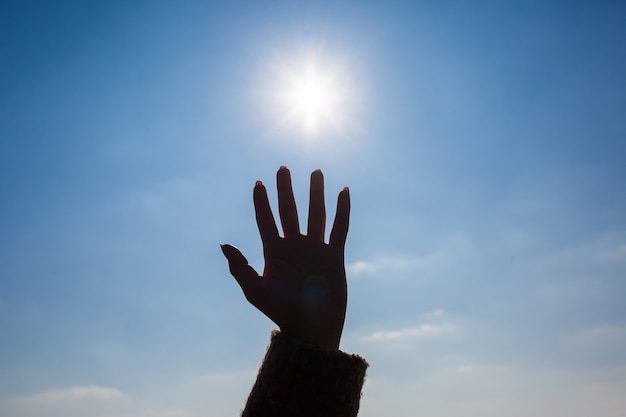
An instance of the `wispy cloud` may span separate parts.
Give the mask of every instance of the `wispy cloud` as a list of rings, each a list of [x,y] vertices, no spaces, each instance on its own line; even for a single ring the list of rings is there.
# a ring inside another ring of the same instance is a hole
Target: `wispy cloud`
[[[168,404],[167,394],[160,397],[154,397],[150,400],[135,398],[130,395],[126,395],[116,388],[93,385],[79,385],[61,389],[54,389],[30,395],[16,397],[0,398],[0,415],[14,417],[47,417],[51,416],[78,417],[88,416],[93,417],[199,417],[203,415],[220,415],[208,413],[196,404],[184,407]],[[185,403],[179,400],[178,404]]]
[[[391,411],[395,415],[425,415],[440,416],[461,415],[471,417],[505,415],[547,417],[561,416],[580,417],[595,415],[606,417],[621,417],[626,403],[623,393],[626,386],[626,367],[616,367],[600,370],[579,369],[567,370],[547,367],[529,368],[491,363],[478,363],[471,361],[454,365],[437,367],[436,372],[428,373],[416,372],[410,379],[368,378],[359,415],[363,417],[386,415]],[[415,361],[424,361],[422,357],[414,355]],[[420,401],[412,401],[418,392]]]
[[[412,340],[439,336],[451,333],[455,331],[455,327],[451,324],[446,323],[437,325],[429,324],[422,324],[417,326],[404,328],[395,330],[380,331],[376,331],[364,337],[364,341],[377,342],[404,342]]]
[[[14,417],[36,417],[59,416],[69,417],[90,416],[95,417],[124,416],[118,412],[127,409],[132,405],[132,399],[125,395],[116,388],[93,385],[79,385],[66,388],[49,390],[35,394],[15,397],[0,398],[0,415]],[[142,414],[135,412],[134,415],[142,416]]]
[[[582,329],[570,334],[566,334],[560,338],[562,352],[566,355],[570,355],[579,363],[610,365],[622,365],[626,364],[626,354],[623,349],[626,345],[626,327],[613,324],[604,324],[593,327]]]
[[[598,257],[602,259],[616,261],[626,261],[626,243],[620,243],[609,247],[599,253]]]
[[[570,272],[574,275],[582,276],[589,275],[591,270],[595,272],[603,268],[610,267],[617,265],[621,262],[626,260],[626,243],[624,243],[624,236],[618,234],[610,233],[584,242],[579,244],[561,247],[547,253],[533,261],[533,265],[547,272],[560,270]]]
[[[124,396],[122,392],[115,388],[92,385],[88,385],[86,386],[75,386],[63,389],[58,389],[46,391],[42,393],[32,395],[27,397],[23,397],[23,399],[38,402],[56,402],[68,400],[112,400],[121,398]]]
[[[375,271],[379,267],[373,262],[366,261],[360,260],[346,266],[346,272],[350,275],[360,275],[366,273]]]
[[[426,253],[379,255],[372,256],[372,259],[361,259],[347,265],[346,270],[350,276],[363,276],[381,271],[388,272],[393,272],[400,271],[404,272],[415,271],[424,271],[447,270],[450,266],[476,253],[476,246],[466,236],[456,236],[451,238],[440,247]]]

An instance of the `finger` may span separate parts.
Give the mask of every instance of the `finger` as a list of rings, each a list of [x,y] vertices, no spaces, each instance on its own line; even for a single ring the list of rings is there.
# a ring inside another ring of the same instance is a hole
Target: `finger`
[[[277,174],[278,201],[279,205],[279,212],[284,234],[284,237],[287,237],[299,235],[300,232],[297,211],[291,183],[290,172],[285,166],[281,166]]]
[[[249,265],[247,260],[243,254],[234,246],[228,244],[220,245],[223,252],[228,261],[230,272],[236,280],[242,289],[247,299],[251,301],[251,296],[254,292],[254,290],[260,281],[260,277],[253,267]]]
[[[344,249],[349,226],[350,202],[349,187],[345,187],[340,193],[338,198],[336,214],[333,226],[330,235],[329,244],[343,251]]]
[[[326,216],[324,198],[324,178],[322,172],[318,169],[311,174],[309,209],[308,225],[307,230],[307,236],[316,238],[323,242],[324,238]]]
[[[256,219],[261,239],[264,244],[274,239],[277,239],[279,235],[269,202],[266,189],[261,181],[257,181],[253,193],[253,197],[255,209]]]

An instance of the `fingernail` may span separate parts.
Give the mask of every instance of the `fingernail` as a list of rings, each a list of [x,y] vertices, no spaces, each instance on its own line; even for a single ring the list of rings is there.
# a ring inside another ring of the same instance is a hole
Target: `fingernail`
[[[288,168],[284,165],[281,165],[279,169],[280,170],[284,170]]]
[[[257,180],[255,184],[255,186],[263,185],[263,184],[261,180]]]
[[[349,187],[345,186],[343,189],[343,191],[349,192]]]

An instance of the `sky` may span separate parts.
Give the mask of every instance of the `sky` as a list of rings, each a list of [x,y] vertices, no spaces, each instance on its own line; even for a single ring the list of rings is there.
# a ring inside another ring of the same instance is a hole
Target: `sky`
[[[290,168],[300,213],[307,213],[309,172],[322,168],[330,219],[337,194],[346,184],[351,189],[352,215],[346,251],[349,299],[341,350],[364,356],[370,364],[359,416],[513,416],[623,416],[626,409],[626,81],[626,5],[616,1],[504,1],[160,2],[1,1],[0,9],[0,415],[8,417],[209,417],[239,415],[275,326],[245,300],[219,249],[220,242],[237,245],[257,269],[264,265],[251,201],[255,180],[263,180],[276,209],[275,172],[283,164]]]

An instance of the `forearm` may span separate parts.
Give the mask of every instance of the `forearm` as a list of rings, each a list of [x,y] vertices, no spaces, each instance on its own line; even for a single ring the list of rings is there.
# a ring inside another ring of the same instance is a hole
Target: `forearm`
[[[272,335],[272,339],[256,381],[241,417],[320,417],[354,417],[358,413],[361,391],[368,363],[358,355],[353,355],[320,346],[308,344],[276,331]]]

